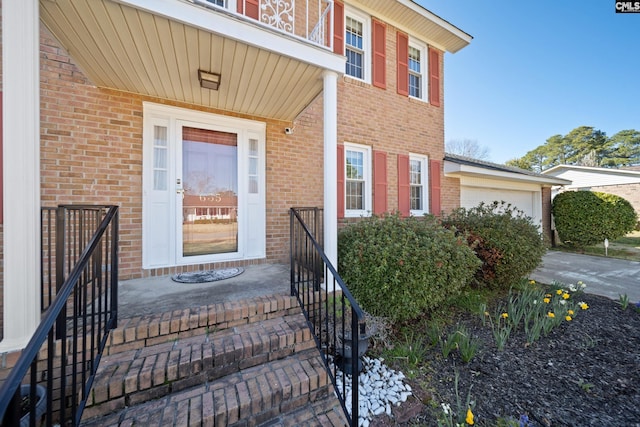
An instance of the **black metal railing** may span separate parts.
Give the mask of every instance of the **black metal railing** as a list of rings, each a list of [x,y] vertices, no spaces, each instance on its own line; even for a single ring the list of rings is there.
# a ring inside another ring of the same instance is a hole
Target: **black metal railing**
[[[63,205],[56,207],[41,207],[41,308],[43,312],[48,308],[89,242],[98,228],[109,207],[105,206]]]
[[[357,426],[359,415],[358,390],[358,378],[361,365],[360,358],[366,349],[362,340],[366,337],[366,328],[363,312],[345,285],[335,268],[328,259],[318,239],[322,239],[320,232],[322,225],[316,223],[322,220],[322,210],[315,208],[290,208],[290,229],[291,295],[297,297],[328,371],[340,403],[351,426]],[[347,392],[350,388],[350,401]]]
[[[64,426],[79,424],[109,332],[117,323],[118,244],[119,216],[118,206],[61,206],[61,215],[56,214],[56,218],[65,220],[55,225],[55,275],[63,278],[64,283],[55,290],[55,295],[31,339],[0,389],[0,418],[3,426],[19,426],[25,400],[30,426],[58,424]],[[43,224],[51,228],[51,222],[47,219],[53,210],[46,207],[43,211]],[[42,273],[51,275],[52,267],[47,267]],[[52,239],[47,229],[42,235]],[[47,290],[51,296],[53,291]],[[52,263],[52,257],[47,262]]]

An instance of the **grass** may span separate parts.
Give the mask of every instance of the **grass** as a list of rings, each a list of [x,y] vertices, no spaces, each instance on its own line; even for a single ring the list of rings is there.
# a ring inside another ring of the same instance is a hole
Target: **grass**
[[[634,231],[625,236],[610,242],[609,245],[606,256],[613,258],[635,261],[640,261],[640,231]],[[605,252],[604,243],[590,246],[581,249],[563,245],[559,245],[554,248],[556,250],[567,252],[586,254],[600,256],[605,256]]]

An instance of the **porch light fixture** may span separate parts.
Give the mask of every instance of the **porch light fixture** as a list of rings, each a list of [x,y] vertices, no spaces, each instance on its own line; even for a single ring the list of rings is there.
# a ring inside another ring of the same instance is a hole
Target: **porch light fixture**
[[[198,72],[198,77],[201,87],[204,88],[214,90],[218,90],[220,84],[221,74],[204,71],[199,69]]]

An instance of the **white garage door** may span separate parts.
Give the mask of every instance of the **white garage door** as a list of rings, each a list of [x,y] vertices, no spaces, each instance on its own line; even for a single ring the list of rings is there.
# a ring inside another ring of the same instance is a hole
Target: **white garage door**
[[[470,208],[477,206],[482,202],[488,204],[496,201],[509,203],[513,206],[522,211],[533,219],[534,224],[540,225],[541,215],[541,197],[539,192],[516,190],[503,190],[479,187],[461,186],[461,207]]]

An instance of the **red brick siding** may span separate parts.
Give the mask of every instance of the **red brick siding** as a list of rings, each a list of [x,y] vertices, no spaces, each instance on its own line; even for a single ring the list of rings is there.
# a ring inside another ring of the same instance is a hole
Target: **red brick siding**
[[[460,180],[457,178],[446,177],[442,177],[441,186],[441,210],[446,214],[450,213],[453,210],[460,207]]]
[[[258,118],[112,90],[95,88],[91,84],[47,30],[41,29],[41,197],[43,206],[74,203],[116,204],[120,206],[120,277],[125,279],[151,275],[164,275],[200,268],[196,266],[142,271],[142,101],[150,101],[215,113],[264,121]],[[387,67],[387,88],[383,90],[347,77],[338,80],[338,143],[347,141],[366,145],[388,154],[388,207],[391,212],[398,208],[397,155],[412,153],[428,155],[430,159],[442,160],[444,152],[444,125],[443,108],[397,94],[396,29],[388,24],[386,33]],[[266,120],[266,173],[267,259],[250,262],[286,262],[288,258],[289,222],[288,211],[291,206],[323,206],[323,100],[321,94],[292,123],[273,120]],[[442,207],[445,211],[459,205],[459,188],[442,179]],[[284,127],[294,127],[294,135],[285,135]],[[441,93],[444,84],[440,78]]]
[[[120,273],[122,278],[140,277],[142,258],[142,104],[144,100],[264,121],[260,119],[111,90],[99,89],[91,86],[52,37],[44,29],[42,33],[41,130],[42,206],[54,206],[61,203],[107,203],[121,205],[120,227]],[[292,125],[288,122],[267,121],[266,177],[267,245],[267,261],[282,262],[287,261],[289,228],[288,209],[292,206],[316,206],[322,204],[322,160],[323,147],[322,126],[314,121],[314,117],[322,116],[321,99],[305,110],[296,123],[294,135],[285,135],[283,129]],[[145,274],[166,274],[199,267],[184,267],[175,269],[163,269]]]
[[[444,152],[444,126],[443,109],[432,106],[425,102],[397,94],[396,39],[396,29],[387,25],[387,90],[381,90],[363,82],[346,77],[339,82],[338,99],[338,143],[346,141],[371,146],[373,150],[386,151],[388,155],[388,208],[393,211],[398,210],[398,192],[397,155],[413,153],[427,155],[432,159],[442,160]]]

